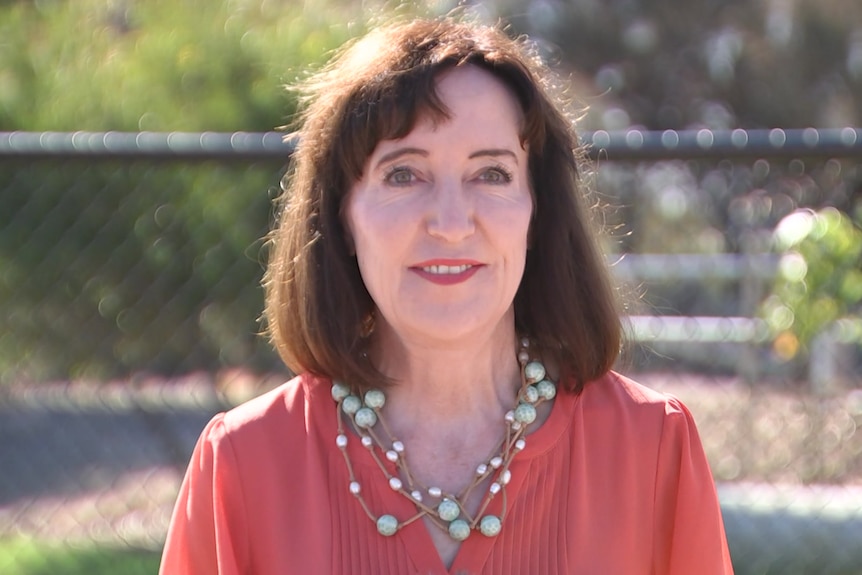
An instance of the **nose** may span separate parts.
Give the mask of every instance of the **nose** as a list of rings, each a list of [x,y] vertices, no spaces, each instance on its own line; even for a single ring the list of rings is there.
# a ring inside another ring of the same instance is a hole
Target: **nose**
[[[427,227],[429,234],[447,242],[457,242],[463,240],[475,232],[474,207],[471,197],[460,181],[439,182],[433,192],[429,211]]]

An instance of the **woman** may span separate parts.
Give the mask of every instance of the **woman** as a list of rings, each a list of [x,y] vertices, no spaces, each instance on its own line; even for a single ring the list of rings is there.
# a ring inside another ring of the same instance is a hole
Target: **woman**
[[[376,573],[497,573],[706,574],[731,572],[715,488],[691,417],[681,402],[647,389],[611,371],[620,346],[620,319],[608,273],[582,201],[575,134],[550,91],[550,74],[524,44],[495,29],[443,19],[381,27],[348,49],[308,84],[299,141],[266,277],[268,327],[286,365],[301,375],[277,389],[212,420],[197,445],[177,503],[163,557],[162,574]]]

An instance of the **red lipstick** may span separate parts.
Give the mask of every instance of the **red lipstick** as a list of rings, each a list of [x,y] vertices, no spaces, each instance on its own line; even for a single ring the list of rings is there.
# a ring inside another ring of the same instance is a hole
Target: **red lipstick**
[[[409,269],[424,279],[438,285],[456,285],[467,281],[484,265],[474,260],[458,259],[433,259],[417,263]]]

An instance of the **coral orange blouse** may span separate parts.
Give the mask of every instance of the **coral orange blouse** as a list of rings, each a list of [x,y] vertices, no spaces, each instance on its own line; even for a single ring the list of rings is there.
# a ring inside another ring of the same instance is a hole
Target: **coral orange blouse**
[[[475,531],[462,545],[450,570],[445,568],[422,521],[410,524],[391,537],[381,536],[348,488],[349,476],[336,442],[337,422],[329,381],[305,375],[213,419],[204,430],[194,452],[172,518],[160,572],[165,575],[406,574],[496,574],[704,575],[733,573],[713,480],[691,415],[679,400],[653,391],[613,372],[587,385],[581,394],[559,393],[546,422],[527,437],[527,447],[515,457],[510,467],[512,478],[506,489],[508,509],[501,534],[490,539]],[[389,513],[402,520],[416,513],[412,504],[390,488],[361,442],[352,437],[347,447],[365,498],[373,512]],[[500,512],[500,496],[493,499],[487,513]]]

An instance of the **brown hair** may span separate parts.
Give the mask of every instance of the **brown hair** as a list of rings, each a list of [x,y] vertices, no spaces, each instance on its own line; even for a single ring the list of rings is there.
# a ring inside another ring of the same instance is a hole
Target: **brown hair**
[[[529,154],[529,173],[535,204],[524,275],[514,300],[516,330],[529,337],[542,356],[558,365],[567,387],[578,392],[585,383],[606,373],[616,360],[622,339],[618,304],[584,196],[579,169],[582,154],[570,120],[550,93],[552,76],[525,39],[512,40],[500,28],[442,18],[394,24],[376,29],[348,47],[304,86],[297,146],[287,178],[279,221],[271,236],[272,249],[265,277],[267,329],[287,367],[349,382],[361,389],[386,384],[386,379],[363,355],[368,320],[375,306],[361,279],[357,263],[348,246],[341,213],[342,203],[352,185],[362,176],[364,165],[380,141],[407,136],[421,113],[445,120],[447,111],[435,93],[435,80],[444,69],[469,64],[488,70],[512,90],[525,112],[521,135]]]

